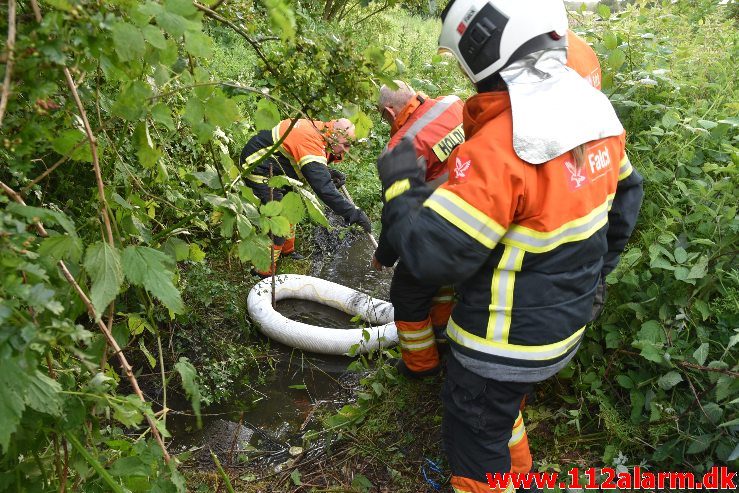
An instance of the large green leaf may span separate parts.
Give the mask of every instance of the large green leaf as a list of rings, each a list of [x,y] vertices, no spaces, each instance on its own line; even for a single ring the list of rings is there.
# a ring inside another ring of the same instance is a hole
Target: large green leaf
[[[101,317],[106,308],[115,298],[120,291],[123,280],[123,272],[121,266],[120,254],[116,248],[104,242],[96,242],[88,247],[84,261],[84,266],[90,276],[92,283],[90,298],[96,312],[97,320]]]
[[[82,242],[78,237],[69,235],[59,235],[45,238],[40,244],[38,252],[43,256],[49,257],[55,261],[65,259],[71,260],[74,263],[78,263],[82,255]]]
[[[283,0],[264,0],[269,12],[270,20],[273,28],[283,40],[293,40],[295,36],[296,26],[295,14],[287,1]]]
[[[367,137],[369,134],[369,132],[373,125],[372,121],[365,113],[360,111],[355,115],[352,119],[355,125],[355,133],[357,139],[361,139]]]
[[[180,15],[170,12],[162,12],[156,15],[157,23],[167,32],[173,36],[176,37],[182,36],[186,31],[199,31],[201,28],[200,22],[191,21]]]
[[[68,156],[73,160],[92,163],[92,155],[90,147],[87,142],[87,138],[84,132],[74,129],[69,129],[61,132],[51,141],[52,147],[59,155]]]
[[[294,192],[290,192],[285,195],[281,201],[282,205],[282,215],[288,219],[291,224],[296,224],[300,222],[305,215],[305,207],[302,200],[298,194]]]
[[[166,40],[163,34],[161,29],[153,25],[147,25],[142,28],[143,35],[146,41],[155,48],[159,50],[164,50],[167,46]]]
[[[15,432],[25,408],[23,393],[27,379],[27,375],[21,370],[15,360],[8,358],[4,358],[2,362],[2,371],[0,371],[0,449],[7,452],[11,435]]]
[[[61,399],[59,394],[63,388],[59,383],[38,371],[36,371],[33,377],[29,378],[26,387],[26,397],[25,401],[28,406],[38,411],[56,416],[61,415]]]
[[[213,50],[213,40],[205,34],[199,31],[185,32],[185,47],[188,53],[196,57],[208,58],[212,56]]]
[[[145,82],[137,80],[132,82],[125,86],[111,108],[111,112],[115,115],[129,121],[133,121],[137,120],[146,114],[147,103],[152,91],[151,87]]]
[[[123,271],[126,277],[132,284],[143,287],[162,302],[167,308],[176,313],[181,313],[185,310],[179,291],[172,282],[174,275],[172,268],[174,263],[169,256],[162,252],[148,247],[138,246],[127,246],[123,252],[122,259]]]
[[[220,127],[226,127],[240,118],[240,113],[237,105],[234,100],[227,97],[220,91],[219,91],[209,98],[205,107],[205,114],[209,122]]]
[[[136,59],[143,57],[146,50],[144,36],[139,28],[131,24],[124,22],[118,22],[112,26],[111,31],[115,49],[118,56],[123,62]]]
[[[179,373],[182,380],[183,388],[191,400],[193,410],[196,416],[198,427],[202,426],[200,407],[201,395],[199,386],[197,380],[197,371],[187,358],[181,357],[175,365],[175,368]]]
[[[76,237],[76,232],[73,223],[65,213],[49,209],[24,205],[16,203],[9,203],[6,208],[8,211],[26,218],[34,222],[39,221],[46,223],[48,228],[48,223],[52,223],[60,225],[69,235]]]
[[[317,198],[310,192],[302,188],[298,188],[297,191],[304,199],[304,203],[308,212],[308,214],[312,221],[326,227],[328,226],[328,221]]]
[[[279,123],[280,119],[279,108],[272,102],[266,98],[260,100],[257,104],[257,108],[254,117],[254,123],[258,131],[259,130],[269,130]]]

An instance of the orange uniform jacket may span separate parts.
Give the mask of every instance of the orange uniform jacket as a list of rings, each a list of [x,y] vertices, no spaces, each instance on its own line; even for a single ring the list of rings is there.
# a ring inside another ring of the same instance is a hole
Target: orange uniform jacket
[[[331,179],[331,174],[328,167],[328,157],[327,146],[324,134],[326,125],[324,122],[299,119],[273,155],[268,159],[263,160],[251,170],[251,175],[246,177],[258,183],[265,182],[271,171],[272,175],[284,175],[307,183],[327,206],[348,222],[352,222],[361,214],[360,210],[346,199],[337,189]],[[244,167],[249,168],[259,161],[285,133],[291,124],[291,120],[283,120],[270,131],[264,130],[256,134],[243,148],[240,161]]]
[[[634,226],[642,197],[642,180],[625,155],[625,135],[590,142],[586,146],[584,167],[578,169],[571,151],[539,166],[520,160],[512,148],[510,100],[507,91],[475,95],[465,104],[464,125],[467,141],[456,148],[449,158],[449,181],[433,191],[418,178],[409,187],[396,187],[401,191],[385,204],[383,222],[387,228],[388,239],[403,261],[419,280],[440,284],[454,283],[459,299],[446,332],[456,356],[473,372],[503,381],[540,381],[556,373],[574,354],[582,338],[585,324],[590,321],[595,289],[600,278],[614,268]]]
[[[399,143],[402,138],[412,138],[420,168],[425,169],[425,181],[437,184],[447,180],[447,158],[455,147],[465,140],[462,125],[463,102],[457,96],[448,96],[431,99],[422,93],[418,93],[397,116],[391,128],[391,138],[387,146],[389,150]],[[381,232],[375,257],[382,265],[391,266],[396,262],[398,256],[387,241],[383,232]]]

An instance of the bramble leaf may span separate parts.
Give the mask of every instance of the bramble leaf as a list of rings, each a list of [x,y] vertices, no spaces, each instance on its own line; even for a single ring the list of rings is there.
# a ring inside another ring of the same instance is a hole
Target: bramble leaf
[[[175,368],[179,373],[182,380],[182,386],[188,396],[191,400],[193,410],[196,416],[198,428],[202,427],[201,413],[200,408],[201,395],[199,385],[197,382],[197,371],[187,358],[181,357],[175,365]]]
[[[165,253],[148,247],[138,246],[127,246],[123,252],[122,259],[122,267],[126,277],[132,284],[143,287],[162,302],[167,308],[176,313],[181,313],[185,310],[179,291],[172,282],[174,274],[171,268],[174,263]]]
[[[115,298],[120,291],[123,280],[123,271],[121,265],[120,254],[116,248],[104,242],[96,242],[88,247],[84,261],[84,266],[90,276],[92,283],[90,298],[96,313],[96,319],[100,319],[106,308]]]

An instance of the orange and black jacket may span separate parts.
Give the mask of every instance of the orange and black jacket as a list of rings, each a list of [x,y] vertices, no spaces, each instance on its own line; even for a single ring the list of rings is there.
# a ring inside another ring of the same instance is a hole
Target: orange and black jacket
[[[453,95],[431,99],[420,91],[396,117],[391,129],[391,138],[387,146],[388,150],[395,147],[402,138],[412,138],[420,169],[425,169],[425,181],[437,186],[447,179],[447,159],[454,148],[465,140],[462,125],[463,102],[457,97]],[[399,257],[385,237],[383,228],[374,257],[383,265],[392,266]]]
[[[340,193],[332,181],[328,166],[328,158],[327,145],[323,134],[325,122],[299,119],[277,150],[271,157],[260,162],[246,177],[250,182],[265,183],[272,167],[272,175],[284,175],[308,184],[329,208],[349,222],[353,222],[361,212]],[[249,140],[241,152],[240,162],[247,169],[264,156],[284,134],[290,126],[291,120],[283,120],[271,130],[262,130]]]
[[[642,179],[625,154],[625,135],[586,143],[584,167],[578,168],[571,151],[539,166],[526,163],[516,156],[512,144],[512,119],[508,92],[476,94],[464,107],[464,129],[467,140],[453,151],[448,160],[449,180],[434,191],[420,177],[396,182],[386,190],[383,222],[389,242],[417,279],[440,285],[454,284],[459,298],[446,331],[456,356],[466,367],[482,375],[504,381],[540,381],[556,373],[571,359],[581,342],[585,326],[590,320],[596,286],[615,266],[634,228],[642,198]]]

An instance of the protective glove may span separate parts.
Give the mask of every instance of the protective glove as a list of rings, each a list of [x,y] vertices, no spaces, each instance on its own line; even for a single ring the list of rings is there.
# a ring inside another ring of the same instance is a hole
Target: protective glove
[[[607,295],[607,285],[605,280],[605,276],[601,274],[596,289],[592,312],[591,313],[591,321],[596,320],[600,315],[603,311]]]
[[[331,176],[331,179],[337,189],[341,188],[346,182],[346,175],[338,170],[333,168],[329,168],[329,172]]]
[[[408,138],[404,138],[394,148],[382,154],[379,158],[377,164],[378,173],[383,189],[383,197],[387,198],[385,193],[392,185],[405,179],[409,180],[411,186],[423,184],[425,175],[425,170],[419,165],[412,139]]]
[[[370,234],[372,227],[371,222],[367,215],[361,209],[357,208],[351,215],[347,220],[350,224],[358,224],[366,233]]]

